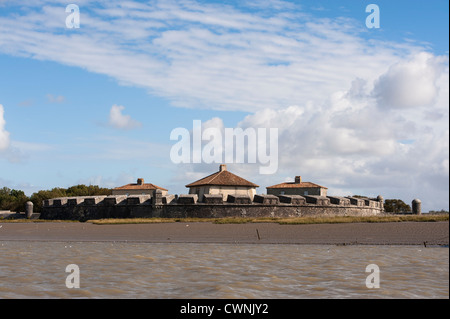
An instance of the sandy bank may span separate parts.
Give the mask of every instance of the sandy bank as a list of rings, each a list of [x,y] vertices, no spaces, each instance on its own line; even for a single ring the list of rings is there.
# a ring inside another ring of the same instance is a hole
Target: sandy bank
[[[336,224],[284,225],[273,223],[223,224],[215,224],[207,222],[195,223],[170,223],[148,224],[110,225],[97,225],[86,223],[0,223],[0,241],[16,240],[33,241],[130,241],[156,243],[190,242],[201,243],[228,243],[283,244],[346,244],[391,245],[424,245],[449,245],[449,222],[410,222],[388,223],[358,223]]]

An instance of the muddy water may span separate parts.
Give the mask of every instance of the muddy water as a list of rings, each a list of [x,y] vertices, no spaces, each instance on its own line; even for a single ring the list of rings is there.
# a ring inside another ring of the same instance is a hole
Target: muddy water
[[[36,242],[0,241],[0,298],[245,298],[449,298],[449,248],[411,246],[345,246],[325,245],[179,244],[168,244],[97,242]],[[370,263],[379,266],[379,288],[367,288],[365,279],[373,274],[365,270]],[[65,272],[68,264],[78,265],[80,288],[67,288],[66,279],[76,273]]]

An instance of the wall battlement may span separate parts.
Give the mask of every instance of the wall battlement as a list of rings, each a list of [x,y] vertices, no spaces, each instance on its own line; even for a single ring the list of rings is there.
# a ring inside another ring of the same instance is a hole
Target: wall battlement
[[[157,190],[151,195],[135,195],[127,196],[123,195],[101,196],[71,197],[49,199],[43,202],[43,209],[40,219],[53,219],[82,220],[108,218],[161,217],[173,218],[194,217],[216,218],[221,217],[292,217],[318,215],[337,216],[368,216],[377,215],[384,212],[382,197],[380,196],[376,199],[345,197],[308,195],[303,196],[297,195],[255,195],[253,200],[247,196],[238,196],[228,195],[226,199],[219,195],[204,195],[200,200],[196,194],[180,195],[162,195],[161,191]]]

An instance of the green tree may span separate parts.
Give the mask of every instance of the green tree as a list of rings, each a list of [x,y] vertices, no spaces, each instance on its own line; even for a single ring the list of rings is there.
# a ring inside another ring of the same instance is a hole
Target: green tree
[[[4,195],[9,195],[11,191],[12,190],[7,187],[4,187],[0,189],[0,198]]]
[[[0,190],[0,210],[9,210],[15,212],[20,212],[25,210],[25,204],[29,199],[22,190],[8,189],[10,188],[4,187]]]
[[[41,213],[43,205],[43,201],[49,199],[62,197],[66,197],[66,190],[62,188],[54,188],[51,190],[41,190],[37,192],[32,194],[30,200],[33,202],[34,206],[34,212]]]
[[[106,195],[111,195],[111,189],[106,188],[102,188],[96,185],[90,185],[88,186],[81,184],[79,185],[72,186],[67,189],[63,188],[54,188],[50,190],[41,190],[32,194],[31,197],[26,196],[22,190],[17,190],[6,187],[0,188],[0,210],[9,210],[15,212],[23,212],[25,209],[25,203],[30,200],[34,203],[34,211],[38,213],[42,213],[43,201],[46,200],[55,198],[66,197],[87,196]]]
[[[54,188],[50,190],[42,190],[32,194],[31,199],[34,205],[34,211],[38,213],[42,213],[43,201],[46,200],[55,198],[66,197],[89,196],[104,195],[111,195],[112,192],[111,189],[105,188],[101,188],[96,185],[91,185],[87,186],[82,184],[78,185],[72,186],[66,189],[62,188]]]
[[[4,187],[0,189],[0,210],[10,210],[11,205],[11,201],[12,199],[10,195],[11,191],[12,190],[7,187]]]
[[[67,196],[71,197],[80,196],[86,196],[105,195],[111,195],[111,189],[105,188],[100,188],[99,186],[95,185],[91,185],[87,186],[82,184],[78,185],[76,185],[68,188],[66,191]]]
[[[384,204],[385,212],[394,213],[394,214],[403,213],[408,213],[412,211],[411,206],[403,202],[402,200],[398,199],[386,199]]]

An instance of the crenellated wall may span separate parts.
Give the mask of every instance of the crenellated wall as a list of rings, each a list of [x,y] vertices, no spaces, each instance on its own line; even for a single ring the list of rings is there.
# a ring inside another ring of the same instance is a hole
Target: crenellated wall
[[[349,197],[324,196],[274,195],[255,195],[252,201],[248,196],[229,195],[226,200],[220,195],[204,195],[200,201],[196,194],[180,195],[162,195],[161,191],[156,190],[153,195],[133,195],[128,197],[123,195],[57,198],[44,201],[43,209],[40,219],[83,220],[110,218],[121,218],[154,217],[177,218],[195,217],[204,218],[237,217],[292,217],[317,215],[332,216],[373,216],[384,212],[382,196],[375,199],[364,199]]]

